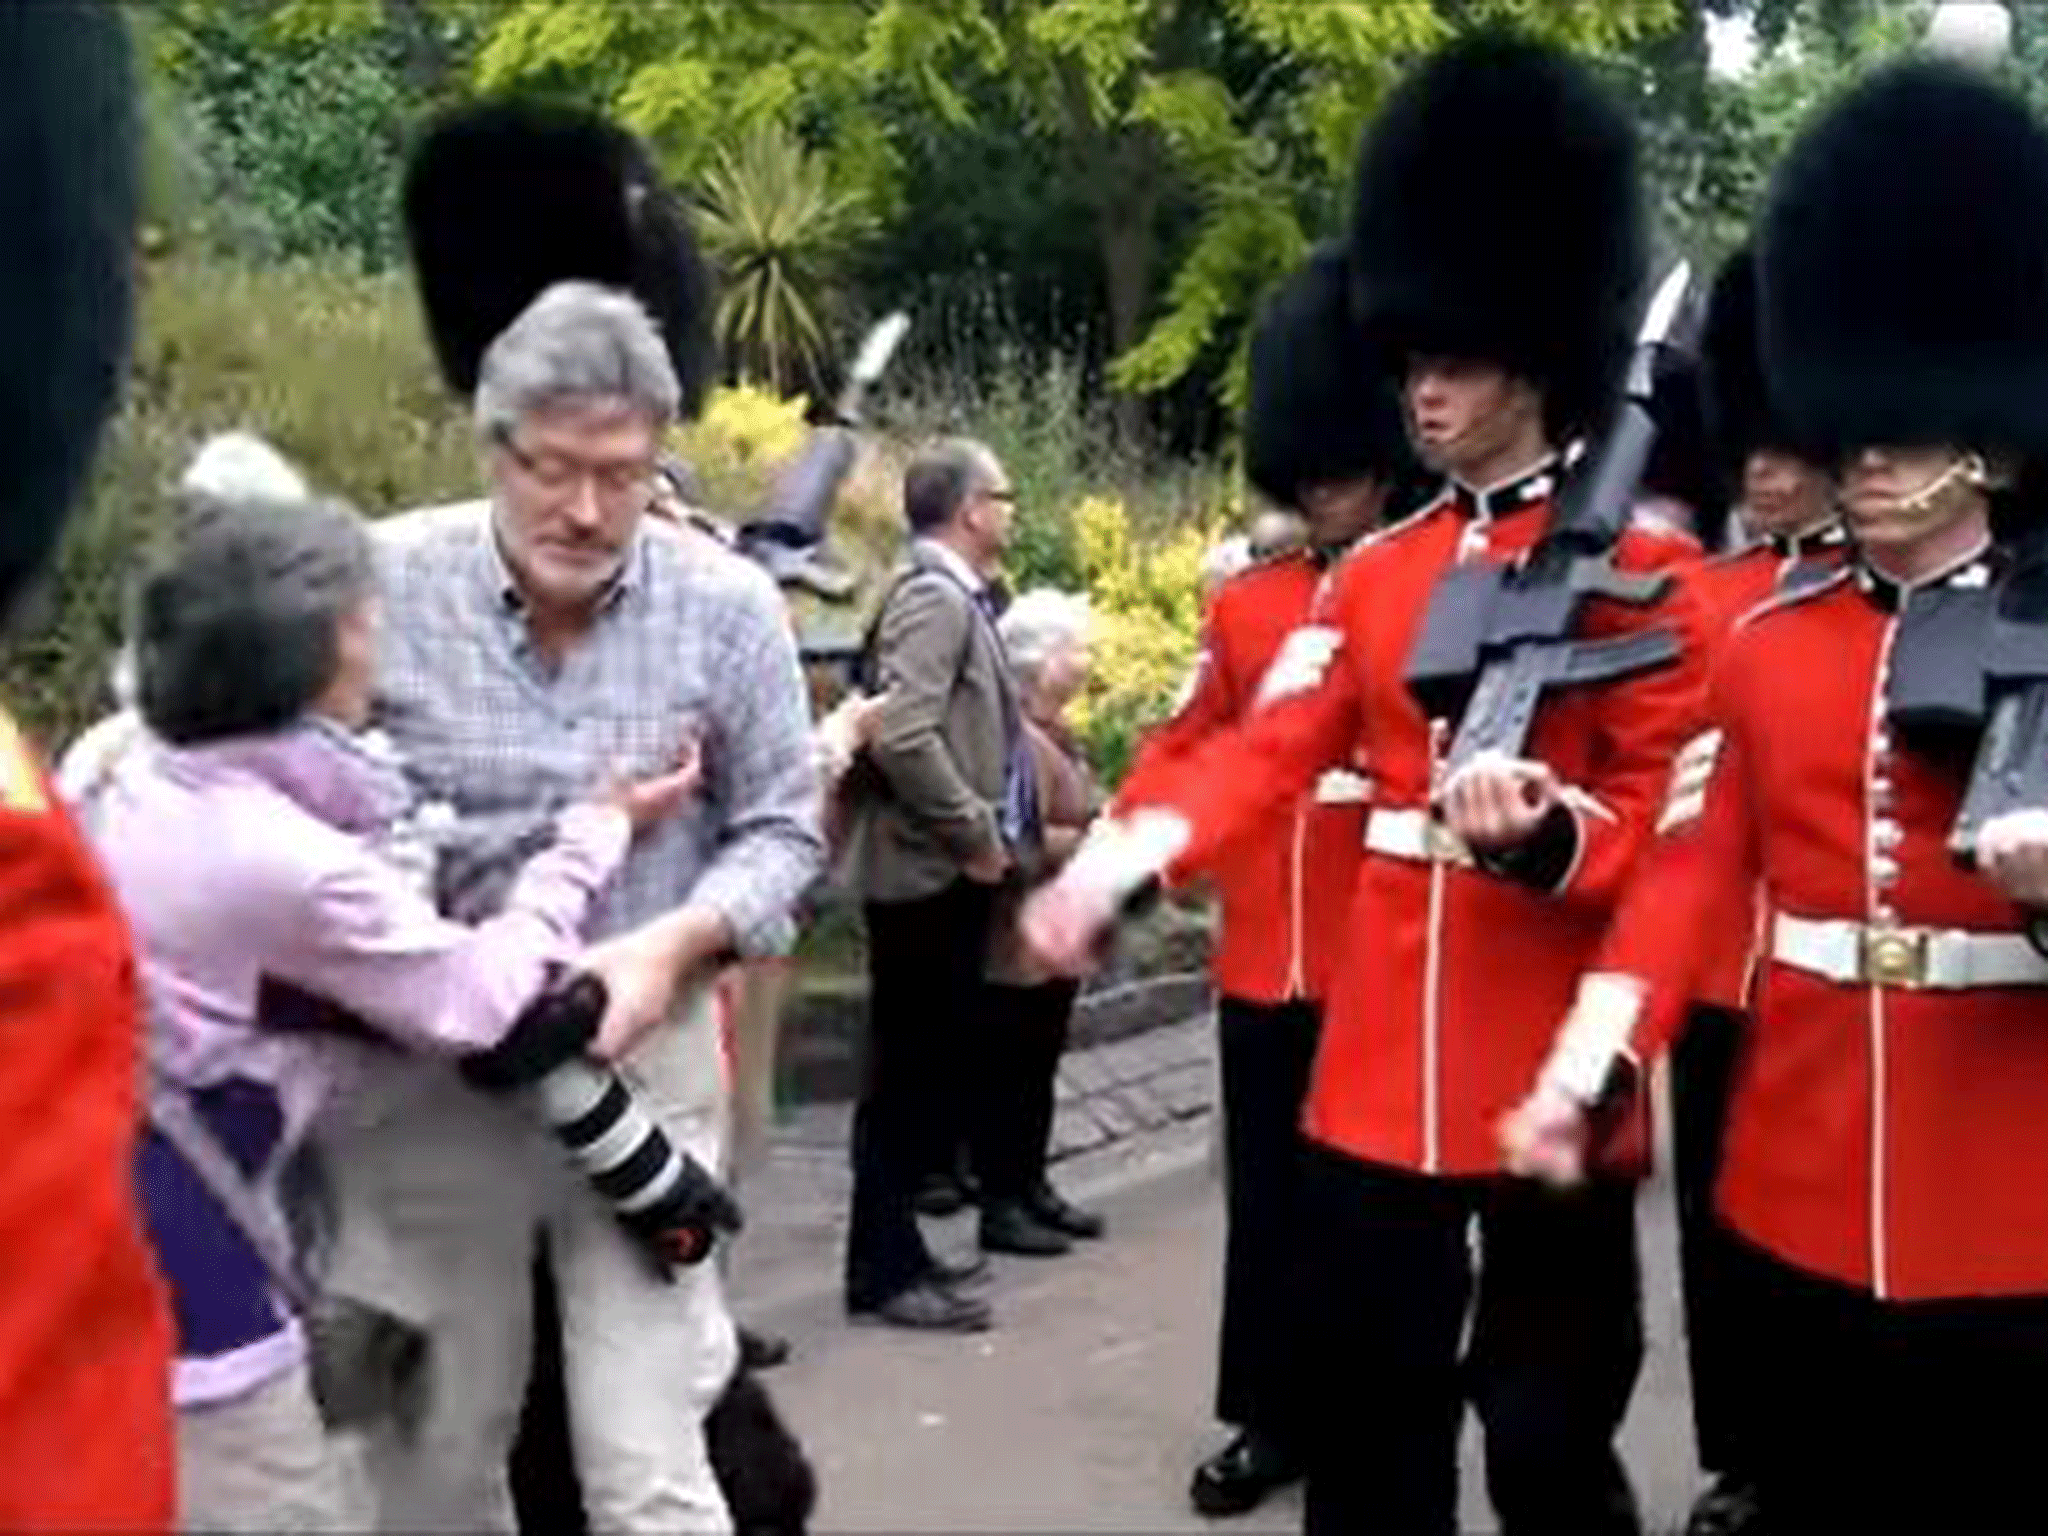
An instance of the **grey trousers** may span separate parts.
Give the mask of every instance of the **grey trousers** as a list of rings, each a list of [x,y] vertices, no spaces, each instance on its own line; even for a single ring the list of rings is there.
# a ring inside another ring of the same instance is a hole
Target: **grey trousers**
[[[729,1531],[730,1520],[704,1445],[702,1422],[736,1365],[736,1339],[715,1264],[700,1265],[664,1285],[619,1230],[610,1210],[569,1170],[557,1145],[518,1107],[477,1096],[444,1068],[418,1079],[328,1140],[328,1164],[340,1215],[331,1289],[391,1309],[424,1329],[429,1339],[423,1375],[399,1419],[369,1434],[366,1457],[382,1531],[512,1532],[516,1526],[506,1471],[529,1374],[532,1319],[529,1273],[536,1233],[545,1228],[562,1310],[564,1368],[576,1463],[593,1536]],[[708,1167],[721,1166],[724,1077],[711,998],[700,994],[623,1065],[670,1136]]]
[[[357,1447],[352,1441],[327,1435],[315,1407],[306,1370],[302,1365],[241,1397],[178,1410],[176,1426],[180,1530],[195,1533],[337,1533],[363,1530],[369,1517]]]

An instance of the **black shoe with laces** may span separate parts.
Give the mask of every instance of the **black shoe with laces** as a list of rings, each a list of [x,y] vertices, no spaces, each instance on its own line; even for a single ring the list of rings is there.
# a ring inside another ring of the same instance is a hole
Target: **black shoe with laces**
[[[917,1331],[971,1333],[987,1331],[993,1324],[993,1315],[986,1302],[961,1296],[938,1283],[927,1281],[910,1287],[871,1308],[855,1309],[854,1318]]]
[[[741,1326],[738,1330],[739,1359],[742,1369],[755,1372],[770,1370],[786,1362],[791,1355],[791,1345],[787,1338],[777,1335],[759,1333]]]
[[[1094,1240],[1103,1237],[1107,1225],[1101,1215],[1075,1207],[1049,1185],[1044,1184],[1025,1200],[1025,1210],[1042,1225],[1071,1238],[1082,1240]]]
[[[1190,1500],[1197,1513],[1214,1519],[1252,1512],[1275,1492],[1301,1478],[1299,1462],[1271,1440],[1252,1431],[1241,1431],[1227,1446],[1197,1467],[1190,1489]]]
[[[980,1246],[984,1251],[1026,1257],[1057,1257],[1071,1252],[1072,1244],[1066,1236],[1037,1220],[1020,1201],[987,1204],[983,1210],[980,1225]]]

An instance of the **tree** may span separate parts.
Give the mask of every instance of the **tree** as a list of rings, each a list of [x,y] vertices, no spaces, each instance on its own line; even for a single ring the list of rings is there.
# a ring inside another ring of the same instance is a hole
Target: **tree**
[[[1399,67],[1458,28],[1505,19],[1584,51],[1610,52],[1673,21],[1672,0],[1022,0],[819,0],[799,6],[764,0],[678,0],[659,6],[617,6],[586,0],[521,0],[498,16],[478,57],[480,85],[534,84],[611,104],[654,138],[670,171],[688,182],[703,172],[717,146],[759,121],[781,121],[822,154],[837,186],[861,190],[881,213],[892,211],[901,167],[884,106],[908,98],[951,124],[970,121],[976,94],[957,82],[990,81],[1057,159],[1063,177],[1084,195],[1103,284],[1114,381],[1125,393],[1124,422],[1135,426],[1137,397],[1170,387],[1219,344],[1233,345],[1258,297],[1337,221],[1359,131]],[[1170,277],[1161,270],[1161,215],[1178,190],[1195,200],[1200,218],[1186,254]]]
[[[779,394],[799,386],[816,391],[828,366],[826,318],[833,269],[866,226],[865,211],[858,197],[831,189],[822,165],[780,125],[760,122],[748,130],[736,147],[723,148],[701,180],[699,225],[704,243],[722,278],[715,327],[725,357],[743,379],[764,380]]]
[[[237,254],[269,260],[341,252],[372,270],[393,263],[401,250],[397,197],[402,153],[413,124],[457,83],[476,35],[475,17],[461,7],[422,0],[386,0],[376,5],[325,0],[160,0],[140,13],[154,93],[150,111],[162,165],[184,162],[182,178],[196,184],[185,221],[204,242]]]

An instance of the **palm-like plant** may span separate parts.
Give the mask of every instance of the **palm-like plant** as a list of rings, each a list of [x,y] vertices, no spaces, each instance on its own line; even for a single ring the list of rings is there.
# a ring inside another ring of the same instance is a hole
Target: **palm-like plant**
[[[766,383],[778,392],[819,379],[825,362],[831,283],[846,250],[868,229],[868,209],[859,197],[832,187],[824,164],[781,126],[766,124],[748,130],[736,144],[721,150],[699,185],[700,231],[722,280],[715,325],[721,350],[743,379]]]

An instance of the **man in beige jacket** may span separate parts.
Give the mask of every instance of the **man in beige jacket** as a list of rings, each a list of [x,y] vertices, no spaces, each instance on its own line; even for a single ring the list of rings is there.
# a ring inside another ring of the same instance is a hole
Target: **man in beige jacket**
[[[964,1092],[961,1053],[981,1011],[982,965],[994,892],[1036,817],[1035,795],[1014,682],[997,632],[991,583],[1009,538],[1014,494],[1000,462],[980,444],[951,440],[922,452],[905,473],[904,501],[913,542],[883,601],[866,656],[869,687],[888,695],[851,795],[850,878],[865,903],[870,975],[869,1036],[853,1141],[854,1187],[845,1278],[848,1313],[920,1330],[981,1331],[992,1322],[988,1307],[958,1289],[975,1275],[935,1260],[917,1227],[915,1197],[921,1175],[935,1163],[949,1096]]]

